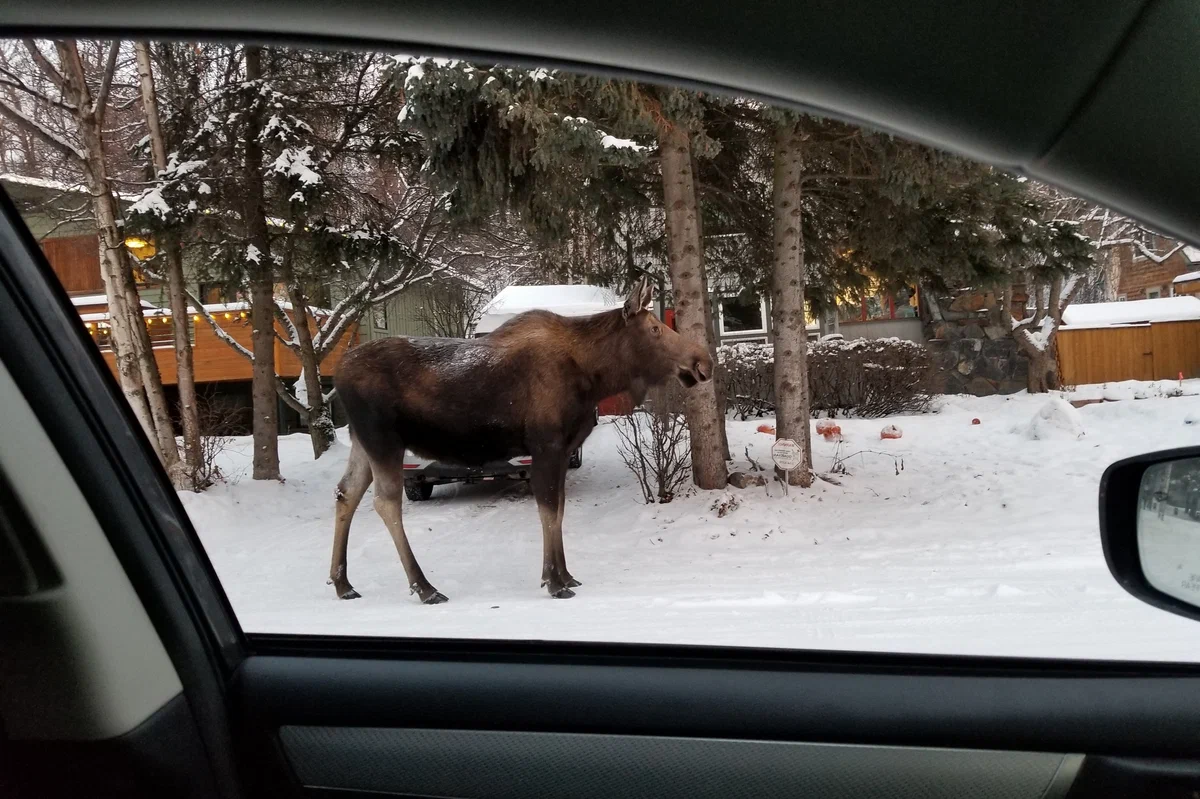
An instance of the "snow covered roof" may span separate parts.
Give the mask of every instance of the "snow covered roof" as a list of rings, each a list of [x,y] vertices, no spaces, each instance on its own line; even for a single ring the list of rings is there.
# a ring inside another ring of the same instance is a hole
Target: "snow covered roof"
[[[90,295],[82,295],[70,297],[72,304],[76,307],[82,307],[96,305],[107,305],[107,296],[104,294],[94,294]],[[142,298],[140,307],[153,309],[156,306]]]
[[[1200,319],[1200,299],[1189,295],[1165,298],[1120,302],[1073,304],[1066,309],[1063,315],[1064,329],[1075,328],[1090,328],[1172,321]]]
[[[510,286],[504,289],[486,305],[476,328],[476,334],[490,333],[506,321],[523,312],[537,309],[551,311],[563,316],[586,316],[620,307],[624,300],[608,288],[583,285],[539,285],[535,286]]]
[[[66,193],[82,194],[88,192],[87,188],[82,182],[72,183],[42,178],[31,177],[8,173],[0,173],[0,183],[6,183],[16,185],[20,185]],[[118,192],[118,197],[123,200],[136,200],[140,195],[136,193],[128,193]]]
[[[203,304],[204,310],[211,314],[216,314],[238,312],[248,312],[251,304],[243,301],[239,302]],[[144,317],[167,317],[172,315],[170,308],[156,307],[142,299],[143,313]],[[93,312],[79,315],[84,322],[106,321],[110,318],[108,312]],[[330,314],[330,310],[314,307],[309,307],[310,314],[321,316],[326,316]],[[278,304],[286,310],[292,310],[294,306],[289,302],[284,301]],[[76,305],[105,304],[103,295],[94,295],[100,297],[100,303],[76,303]],[[187,310],[190,315],[196,312],[195,307],[189,305]],[[83,299],[90,299],[90,297],[80,297],[72,300]]]
[[[1200,271],[1194,271],[1188,273],[1182,274],[1174,278],[1173,283],[1177,284],[1200,279]]]
[[[1192,263],[1200,263],[1200,248],[1191,246],[1185,246],[1182,251],[1185,258]]]

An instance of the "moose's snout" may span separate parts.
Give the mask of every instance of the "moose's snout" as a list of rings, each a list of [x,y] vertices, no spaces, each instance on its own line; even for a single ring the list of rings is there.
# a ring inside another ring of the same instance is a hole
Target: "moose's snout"
[[[690,366],[681,366],[679,370],[678,379],[686,388],[691,388],[701,383],[706,382],[711,379],[713,372],[712,359],[705,354],[696,357]]]

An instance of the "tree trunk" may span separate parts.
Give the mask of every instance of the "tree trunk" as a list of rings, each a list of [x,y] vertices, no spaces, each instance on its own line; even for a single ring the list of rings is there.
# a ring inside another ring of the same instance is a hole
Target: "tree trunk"
[[[776,128],[772,201],[774,220],[774,260],[772,278],[772,322],[774,341],[774,379],[776,398],[776,434],[779,439],[791,439],[799,445],[802,455],[802,465],[786,474],[789,485],[808,487],[813,481],[807,360],[807,334],[805,314],[805,275],[802,212],[803,145],[796,122],[783,122]]]
[[[693,177],[691,144],[688,131],[678,126],[666,126],[659,132],[670,271],[675,301],[676,325],[679,332],[702,344],[711,352],[713,348],[710,318],[706,311],[708,293],[701,255],[701,242],[699,238],[697,194]],[[719,413],[715,381],[709,381],[687,392],[685,413],[689,426],[693,479],[701,489],[721,489],[727,484],[727,469],[722,444],[722,430],[724,422]]]
[[[200,472],[202,456],[192,350],[188,321],[188,306],[181,248],[177,236],[168,233],[163,235],[169,302],[172,315],[180,414],[184,445],[184,477],[192,483],[187,488],[195,489],[195,481]],[[136,42],[135,47],[145,116],[149,131],[155,170],[161,173],[167,169],[167,158],[165,138],[162,131],[148,43]]]
[[[292,317],[299,346],[299,353],[307,398],[307,421],[315,459],[319,459],[335,443],[336,435],[330,409],[324,401],[320,369],[320,359],[313,345],[312,332],[309,325],[308,300],[293,273],[290,242],[282,261],[281,276],[288,288],[289,298],[293,306]]]
[[[703,198],[701,194],[698,163],[695,158],[691,158],[693,184],[696,189],[697,211],[696,237],[700,244],[699,252],[700,274],[704,276],[705,289],[704,294],[704,314],[710,334],[709,341],[710,356],[714,365],[714,378],[718,414],[721,420],[720,429],[722,455],[727,462],[731,459],[727,433],[727,400],[724,388],[724,382],[716,351],[719,338],[715,332],[712,300],[706,277],[706,263],[704,245]]]
[[[1030,394],[1043,393],[1058,389],[1060,385],[1056,352],[1056,342],[1051,342],[1044,351],[1036,350],[1026,352],[1029,363],[1028,368],[1027,389]]]
[[[245,157],[243,183],[246,199],[245,218],[249,245],[256,250],[254,259],[247,253],[249,267],[253,362],[252,399],[254,419],[252,427],[254,451],[252,462],[252,477],[257,480],[280,480],[275,362],[274,297],[273,272],[266,218],[262,166],[262,151],[258,140],[262,125],[261,113],[256,111],[249,114],[245,134]],[[247,81],[262,80],[262,47],[248,46],[245,51]]]
[[[104,89],[93,99],[76,43],[70,40],[56,42],[68,94],[76,101],[74,114],[84,146],[84,176],[91,195],[99,235],[101,261],[109,311],[112,340],[123,392],[131,402],[135,413],[157,450],[164,466],[175,485],[179,480],[179,457],[170,415],[142,310],[132,270],[118,223],[120,213],[107,172],[103,133],[105,105]],[[100,77],[102,87],[112,81],[110,75]]]

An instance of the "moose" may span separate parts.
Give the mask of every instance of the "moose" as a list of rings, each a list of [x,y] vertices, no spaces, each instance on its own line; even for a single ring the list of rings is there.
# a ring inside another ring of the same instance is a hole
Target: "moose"
[[[594,409],[602,398],[626,391],[640,404],[648,389],[676,377],[688,389],[711,379],[714,365],[705,346],[681,336],[647,310],[653,292],[645,277],[636,284],[622,307],[585,317],[565,317],[543,310],[528,311],[512,318],[484,339],[388,338],[374,340],[346,353],[334,382],[349,420],[351,449],[346,470],[337,487],[330,582],[341,600],[359,598],[347,576],[347,544],[352,518],[368,487],[375,483],[374,506],[394,541],[411,589],[425,605],[448,601],[426,578],[409,545],[402,520],[403,464],[405,449],[426,457],[467,466],[530,455],[531,485],[539,513],[543,537],[542,584],[553,598],[571,598],[580,584],[567,569],[562,538],[566,476],[569,454],[579,448],[595,426]]]

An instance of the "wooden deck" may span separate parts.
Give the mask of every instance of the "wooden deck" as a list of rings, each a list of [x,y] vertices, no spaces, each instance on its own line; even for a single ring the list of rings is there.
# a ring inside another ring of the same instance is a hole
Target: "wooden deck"
[[[252,380],[252,366],[250,361],[217,336],[208,323],[201,318],[194,317],[190,323],[193,329],[193,353],[195,380],[198,384],[243,381]],[[178,379],[170,315],[149,317],[155,356],[164,385],[175,385]],[[224,331],[249,350],[252,346],[250,322],[248,312],[213,313]],[[300,376],[301,366],[298,356],[277,339],[275,345],[276,372],[281,378],[292,379]],[[358,341],[358,326],[353,326],[343,336],[338,345],[321,364],[322,375],[332,376],[346,349]],[[103,357],[116,375],[115,357],[110,348],[102,348]],[[95,339],[98,331],[93,324],[92,335]],[[282,335],[283,329],[276,322],[276,327]]]

